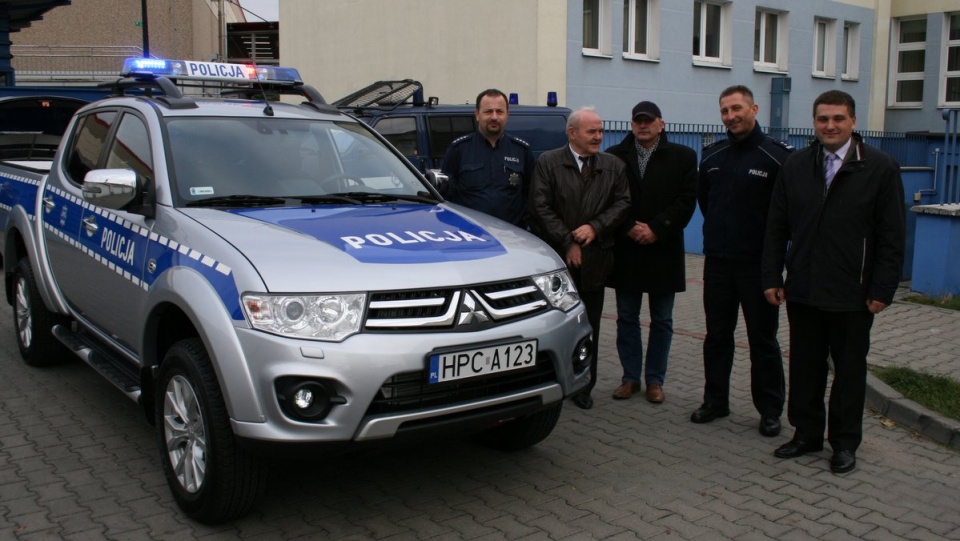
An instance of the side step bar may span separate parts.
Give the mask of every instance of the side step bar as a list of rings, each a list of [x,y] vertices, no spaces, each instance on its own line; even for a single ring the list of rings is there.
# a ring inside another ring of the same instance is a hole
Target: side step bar
[[[76,355],[93,368],[130,398],[136,402],[140,395],[141,391],[139,374],[135,366],[111,353],[94,339],[81,332],[75,332],[65,325],[55,325],[52,330],[54,336]]]

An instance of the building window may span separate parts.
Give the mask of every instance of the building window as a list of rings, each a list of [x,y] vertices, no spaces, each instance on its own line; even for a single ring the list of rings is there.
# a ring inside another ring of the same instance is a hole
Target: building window
[[[624,0],[623,9],[623,53],[625,58],[650,59],[659,59],[659,0]]]
[[[923,81],[925,65],[926,29],[926,18],[895,20],[891,43],[891,58],[892,66],[890,71],[892,75],[889,96],[889,105],[910,106],[922,106],[923,96]]]
[[[949,14],[945,19],[944,37],[943,42],[945,50],[941,54],[941,78],[939,102],[940,106],[955,106],[960,105],[960,14]]]
[[[813,64],[813,75],[819,77],[824,77],[833,78],[836,74],[836,20],[820,18],[815,18],[815,25],[814,55]]]
[[[844,25],[842,43],[843,49],[841,58],[842,60],[842,66],[841,77],[845,80],[857,80],[859,75],[860,37],[860,23],[846,22]]]
[[[611,0],[583,0],[583,53],[588,54],[609,56],[611,52],[611,39],[609,30],[612,24],[611,11]]]
[[[730,4],[695,0],[694,5],[693,44],[693,59],[695,63],[731,66],[730,49],[731,35]]]
[[[783,71],[787,71],[786,52],[787,39],[785,34],[788,27],[785,13],[761,9],[757,9],[755,18],[754,51],[754,69]]]

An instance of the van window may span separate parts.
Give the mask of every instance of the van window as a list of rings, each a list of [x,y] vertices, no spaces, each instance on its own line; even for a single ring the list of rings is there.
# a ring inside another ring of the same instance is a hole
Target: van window
[[[535,157],[539,157],[543,152],[564,146],[568,141],[566,134],[566,117],[561,114],[551,115],[533,115],[511,114],[508,119],[506,127],[506,132],[527,142],[531,145],[531,149]]]
[[[382,119],[374,126],[377,132],[384,136],[401,154],[411,159],[421,155],[417,144],[416,119],[413,117],[392,117]]]
[[[429,115],[427,119],[429,136],[430,156],[438,163],[444,158],[447,149],[455,139],[473,132],[477,129],[474,116],[470,115],[458,115],[454,116],[448,115]]]

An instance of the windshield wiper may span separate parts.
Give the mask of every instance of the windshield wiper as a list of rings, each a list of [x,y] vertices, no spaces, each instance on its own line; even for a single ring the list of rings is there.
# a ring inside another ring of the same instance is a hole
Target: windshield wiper
[[[272,197],[252,195],[230,195],[228,196],[216,196],[193,201],[186,203],[186,207],[248,207],[271,206],[282,205],[286,203],[285,199],[278,197]]]
[[[430,197],[428,192],[420,192],[416,195],[367,192],[347,192],[343,193],[338,193],[333,195],[348,197],[359,200],[364,203],[376,202],[399,201],[405,201],[429,204],[435,204],[439,202],[435,199]]]
[[[347,203],[355,205],[363,204],[360,200],[349,197],[343,194],[331,194],[327,195],[294,196],[291,198],[298,199],[303,204],[334,203]]]

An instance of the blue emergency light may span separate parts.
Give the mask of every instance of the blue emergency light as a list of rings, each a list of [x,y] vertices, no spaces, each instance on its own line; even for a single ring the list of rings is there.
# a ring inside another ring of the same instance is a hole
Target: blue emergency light
[[[283,83],[294,84],[303,82],[295,68],[272,66],[259,66],[251,64],[240,64],[144,58],[125,59],[121,75],[125,77],[167,77],[184,80],[196,80],[230,82],[244,82]]]

